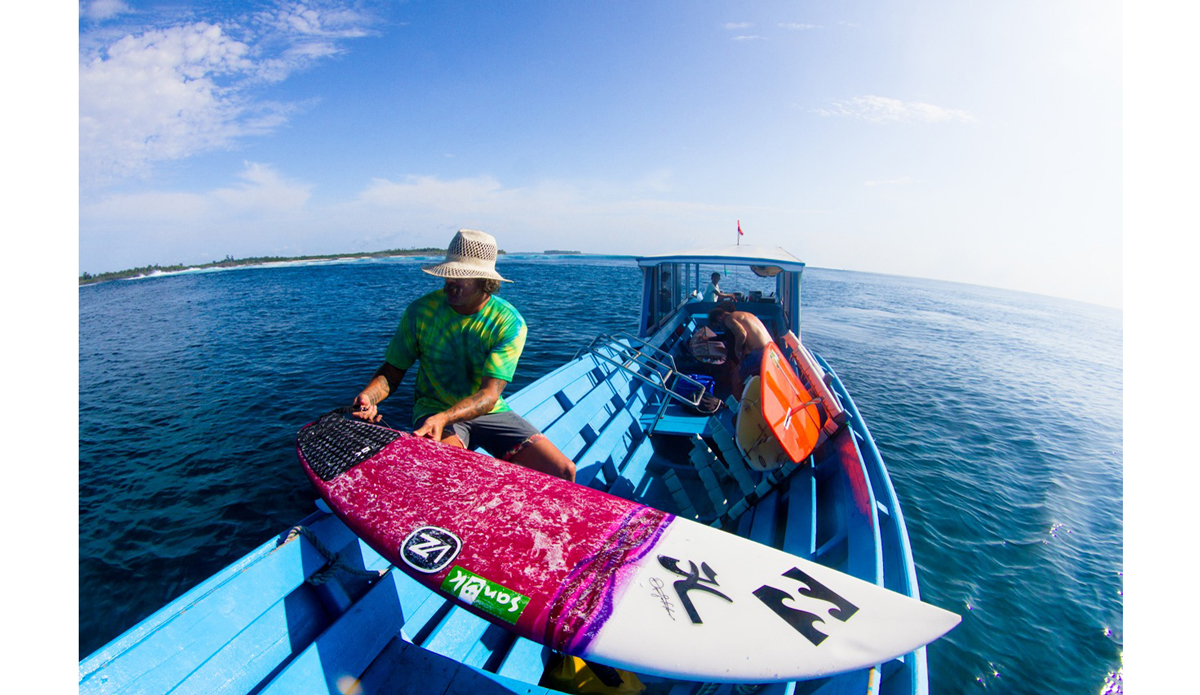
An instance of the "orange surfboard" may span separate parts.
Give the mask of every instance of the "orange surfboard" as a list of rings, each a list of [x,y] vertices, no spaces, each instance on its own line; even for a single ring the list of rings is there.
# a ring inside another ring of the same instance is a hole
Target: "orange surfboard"
[[[760,375],[762,393],[761,408],[766,423],[792,461],[798,463],[809,455],[816,445],[820,432],[820,400],[813,397],[803,385],[777,345],[770,343],[764,349]]]

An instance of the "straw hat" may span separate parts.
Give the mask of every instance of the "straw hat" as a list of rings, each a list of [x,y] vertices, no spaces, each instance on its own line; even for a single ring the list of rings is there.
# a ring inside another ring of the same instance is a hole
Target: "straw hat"
[[[424,272],[441,278],[485,278],[508,282],[513,282],[500,276],[495,269],[495,263],[497,256],[497,245],[493,236],[482,231],[461,229],[456,234],[449,245],[445,262],[421,267]]]

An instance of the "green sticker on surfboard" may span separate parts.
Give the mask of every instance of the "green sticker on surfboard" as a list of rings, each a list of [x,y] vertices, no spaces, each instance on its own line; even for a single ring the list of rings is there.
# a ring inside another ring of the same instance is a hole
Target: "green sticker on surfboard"
[[[467,604],[506,621],[514,625],[529,602],[529,598],[456,565],[441,583],[441,589]]]

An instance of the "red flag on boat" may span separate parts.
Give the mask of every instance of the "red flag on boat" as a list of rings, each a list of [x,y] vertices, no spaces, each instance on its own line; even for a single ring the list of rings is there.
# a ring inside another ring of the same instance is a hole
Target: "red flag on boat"
[[[738,236],[737,241],[738,241],[738,245],[740,245],[740,239],[744,234],[740,226],[740,220],[738,220],[737,225]]]

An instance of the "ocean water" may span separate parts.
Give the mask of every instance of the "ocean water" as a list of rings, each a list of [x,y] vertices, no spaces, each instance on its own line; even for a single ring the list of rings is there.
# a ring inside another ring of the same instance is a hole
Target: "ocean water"
[[[802,340],[829,362],[855,399],[887,463],[908,523],[924,601],[961,613],[963,623],[928,649],[932,693],[1120,693],[1122,638],[1122,314],[1116,310],[1035,295],[927,280],[809,268],[804,275]],[[421,259],[390,259],[197,272],[80,287],[79,292],[79,652],[84,657],[186,590],[311,512],[315,496],[294,458],[294,434],[304,423],[352,399],[375,371],[405,304],[438,285],[419,270]],[[571,358],[598,333],[636,329],[641,276],[631,258],[511,257],[500,260],[501,273],[519,281],[501,290],[529,322],[529,340],[510,393]],[[382,408],[388,422],[405,426],[411,419],[411,379]],[[722,283],[725,290],[741,289],[736,274]]]

